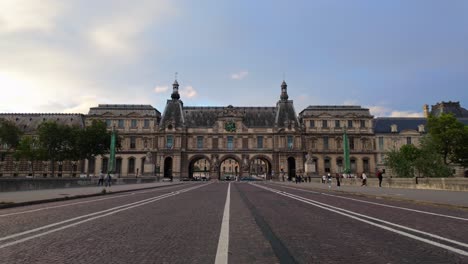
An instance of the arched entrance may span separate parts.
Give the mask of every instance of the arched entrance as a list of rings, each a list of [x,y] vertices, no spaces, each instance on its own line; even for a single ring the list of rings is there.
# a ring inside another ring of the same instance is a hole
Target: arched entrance
[[[289,157],[288,160],[288,180],[291,181],[294,176],[295,178],[296,172],[296,165],[295,158],[291,157]]]
[[[240,165],[239,163],[236,159],[229,157],[222,162],[221,163],[219,169],[219,179],[222,180],[235,180],[239,175],[240,177]]]
[[[189,179],[200,180],[209,180],[210,178],[210,172],[211,170],[210,166],[210,162],[207,157],[201,156],[193,159],[192,160],[189,164]]]
[[[164,163],[164,177],[167,178],[171,178],[171,180],[173,176],[172,173],[172,164],[173,162],[172,157],[166,157]]]
[[[272,175],[272,166],[270,160],[265,157],[259,156],[255,156],[257,157],[252,158],[250,164],[250,170],[249,172],[250,176],[265,180],[269,180]]]

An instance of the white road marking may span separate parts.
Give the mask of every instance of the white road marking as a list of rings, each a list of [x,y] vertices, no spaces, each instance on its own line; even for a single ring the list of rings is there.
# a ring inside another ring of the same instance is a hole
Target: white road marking
[[[468,221],[468,218],[459,217],[430,212],[424,211],[408,208],[402,207],[383,204],[367,201],[351,198],[334,195],[326,193],[321,193],[303,189],[286,186],[277,186],[279,187],[297,190],[305,192],[309,192],[338,198],[356,201],[359,202],[371,204],[386,207],[392,208],[409,211],[425,214],[443,217],[459,220],[466,221]]]
[[[4,244],[0,245],[0,249],[23,242],[55,232],[71,227],[90,221],[110,215],[133,208],[141,206],[150,203],[163,199],[167,198],[189,191],[205,186],[210,184],[205,184],[198,186],[192,187],[167,194],[162,195],[155,197],[150,198],[128,204],[97,212],[66,220],[37,228],[22,232],[0,238],[0,241],[3,241],[18,237],[39,231],[70,222],[84,218],[91,217],[87,219],[71,224],[53,229],[45,232]]]
[[[118,198],[129,196],[137,194],[143,194],[157,191],[166,190],[171,188],[180,187],[180,186],[176,185],[178,186],[171,186],[167,188],[163,189],[159,189],[149,191],[137,192],[121,195],[104,198],[90,200],[86,201],[71,203],[66,204],[62,205],[52,206],[35,209],[24,211],[12,213],[5,214],[1,214],[0,217],[3,217],[15,215],[30,213],[39,211],[52,209],[64,207],[73,205],[89,203],[99,201]]]
[[[217,251],[215,260],[215,264],[227,264],[228,262],[229,237],[229,231],[230,209],[230,187],[231,183],[229,183],[227,193],[226,201],[224,209],[223,217],[222,222],[220,234],[219,238]]]
[[[402,231],[395,229],[376,223],[360,218],[362,217],[378,221],[384,223],[393,225],[405,229],[415,232],[424,234],[428,236],[432,237],[449,242],[466,247],[468,247],[468,244],[448,239],[432,234],[420,231],[375,218],[356,213],[343,209],[324,204],[316,201],[292,194],[274,189],[262,186],[254,185],[255,186],[278,194],[287,197],[324,209],[368,224],[396,233],[400,235],[415,239],[416,240],[424,242],[434,246],[442,248],[468,257],[468,252],[463,250],[421,237]]]

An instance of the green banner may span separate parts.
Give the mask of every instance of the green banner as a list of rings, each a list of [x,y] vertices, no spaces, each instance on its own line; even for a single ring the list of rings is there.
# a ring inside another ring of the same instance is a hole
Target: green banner
[[[108,172],[110,173],[114,173],[115,171],[115,157],[116,139],[116,134],[114,128],[112,131],[111,137],[110,152],[110,156],[108,168]]]
[[[350,161],[350,155],[349,144],[347,135],[346,131],[346,127],[344,130],[343,139],[344,161],[344,169],[343,173],[349,174],[350,172],[351,174]]]

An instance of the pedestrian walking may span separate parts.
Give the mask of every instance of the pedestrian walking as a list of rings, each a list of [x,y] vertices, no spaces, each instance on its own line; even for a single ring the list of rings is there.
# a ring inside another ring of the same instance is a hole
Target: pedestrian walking
[[[338,188],[339,188],[341,183],[340,182],[340,177],[339,173],[336,173],[335,178],[336,176],[336,183]]]
[[[383,178],[383,174],[381,170],[379,170],[377,171],[377,175],[379,182],[379,187],[383,187],[381,186]]]
[[[324,174],[322,177],[322,183],[325,184],[327,179],[327,178]]]
[[[362,185],[360,186],[367,186],[367,177],[365,173],[363,171],[362,176]]]
[[[331,175],[329,172],[327,175],[327,180],[329,189],[331,189],[332,179]]]
[[[98,186],[100,186],[104,185],[104,175],[102,171],[101,171],[99,175],[98,182]]]
[[[112,179],[111,175],[109,174],[111,173],[108,173],[106,179],[106,187],[109,186],[107,187],[111,187]]]

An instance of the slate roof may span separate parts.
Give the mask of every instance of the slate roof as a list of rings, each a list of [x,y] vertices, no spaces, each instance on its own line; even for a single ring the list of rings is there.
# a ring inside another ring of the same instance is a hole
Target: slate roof
[[[374,119],[374,133],[379,134],[391,133],[391,125],[396,124],[397,126],[397,131],[400,132],[404,130],[413,130],[418,131],[418,125],[422,125],[426,126],[427,122],[427,119],[422,117],[421,118],[401,117],[383,117]]]
[[[2,118],[11,121],[19,128],[25,133],[32,133],[36,132],[40,124],[47,121],[54,121],[60,124],[68,125],[73,126],[84,127],[84,114],[71,114],[49,113],[1,113],[0,118]]]
[[[299,124],[297,116],[292,101],[286,101],[282,100],[277,103],[277,108],[278,110],[277,115],[275,121],[278,127],[283,127],[288,126],[289,121],[290,122],[296,126],[299,126]]]
[[[164,128],[166,123],[171,122],[174,126],[178,127],[185,126],[185,119],[183,111],[183,105],[182,101],[178,100],[167,100],[167,102],[160,124],[160,128]]]
[[[218,118],[225,116],[226,111],[230,111],[241,117],[244,123],[248,127],[273,127],[275,122],[276,112],[276,107],[234,107],[230,106],[226,107],[203,107],[189,106],[183,108],[187,127],[213,127]]]
[[[372,117],[368,108],[362,108],[361,106],[345,105],[311,105],[299,113],[299,117],[312,117],[321,115],[326,114],[333,116],[337,116],[341,117],[346,115],[353,114],[359,117],[365,117],[367,118]]]
[[[121,104],[99,104],[98,107],[94,107],[90,108],[88,115],[101,116],[99,115],[109,114],[109,113],[115,116],[127,116],[131,114],[134,114],[142,116],[156,117],[160,117],[161,113],[156,109],[150,105],[143,105]]]
[[[432,115],[438,116],[442,114],[443,113],[452,113],[455,117],[460,118],[468,118],[468,110],[462,107],[461,107],[459,102],[454,102],[448,101],[450,102],[445,102],[437,103],[436,105],[432,105],[431,112]]]

